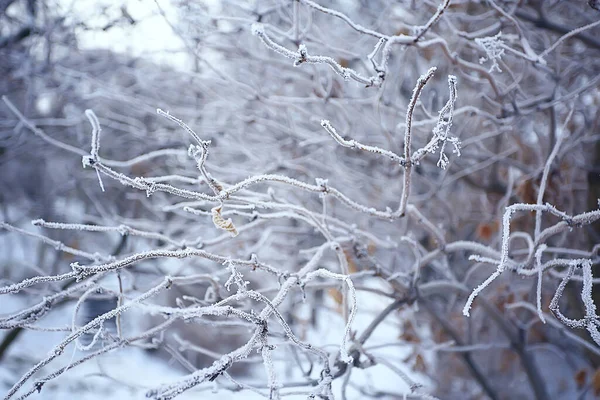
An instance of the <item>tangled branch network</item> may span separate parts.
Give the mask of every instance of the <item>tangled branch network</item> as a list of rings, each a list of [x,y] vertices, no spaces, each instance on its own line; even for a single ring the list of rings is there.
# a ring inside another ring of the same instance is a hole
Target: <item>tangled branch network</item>
[[[143,387],[146,397],[166,400],[210,389],[265,398],[425,398],[523,398],[550,399],[556,376],[579,376],[568,395],[584,397],[592,388],[590,377],[600,352],[600,319],[596,309],[600,234],[596,167],[599,94],[597,23],[583,13],[560,8],[564,5],[506,1],[426,2],[413,10],[404,2],[358,2],[343,12],[309,0],[248,5],[223,1],[223,10],[175,1],[180,13],[176,24],[157,1],[155,7],[182,42],[194,71],[151,73],[157,66],[125,61],[114,73],[127,79],[120,87],[86,70],[58,60],[52,80],[80,90],[58,113],[65,119],[32,116],[13,94],[4,95],[0,129],[10,127],[19,141],[13,150],[17,156],[24,129],[48,156],[48,172],[75,175],[74,200],[62,196],[47,210],[18,213],[17,200],[2,209],[1,243],[32,254],[37,242],[36,260],[7,256],[6,263],[24,268],[3,268],[1,287],[0,329],[8,332],[0,344],[0,355],[17,373],[4,399],[20,399],[51,390],[77,368],[84,368],[111,352],[153,350],[178,368],[171,379]],[[12,358],[8,349],[30,330],[61,333],[47,354]],[[545,357],[568,357],[575,371],[556,373]],[[592,61],[582,65],[578,51],[583,47]],[[110,305],[88,316],[94,302]],[[72,182],[72,175],[59,175],[53,182]],[[117,65],[111,57],[104,70]],[[80,142],[78,132],[89,132]]]
[[[356,292],[341,243],[352,239],[345,237],[335,237],[327,223],[308,210],[277,202],[262,202],[242,193],[254,184],[261,182],[278,182],[302,190],[334,197],[353,209],[376,217],[394,219],[404,216],[406,212],[421,220],[420,212],[408,204],[412,166],[420,163],[427,153],[432,153],[440,147],[440,166],[447,167],[447,157],[444,153],[445,142],[450,141],[458,153],[459,141],[449,135],[456,93],[456,77],[449,76],[450,98],[442,110],[431,141],[412,155],[410,151],[412,115],[422,90],[434,74],[436,68],[432,68],[419,78],[407,110],[405,137],[405,156],[401,157],[387,150],[343,139],[325,119],[320,124],[342,146],[368,151],[388,157],[404,167],[405,191],[397,211],[379,211],[355,202],[320,178],[314,186],[284,176],[270,175],[259,175],[231,185],[216,181],[206,169],[206,164],[210,142],[202,140],[186,123],[159,108],[156,112],[174,122],[184,129],[198,145],[191,145],[189,153],[214,195],[182,190],[168,184],[161,184],[139,178],[132,178],[111,169],[99,157],[101,127],[98,118],[91,109],[84,112],[92,127],[91,153],[82,157],[83,166],[96,169],[100,187],[105,190],[101,175],[114,179],[127,186],[146,191],[147,197],[160,192],[219,204],[208,211],[216,228],[237,236],[238,232],[231,219],[224,220],[223,209],[231,203],[231,208],[248,207],[269,210],[283,208],[291,209],[285,217],[301,219],[320,231],[326,240],[315,252],[309,261],[298,272],[286,272],[258,261],[257,255],[252,254],[249,260],[236,259],[202,250],[202,243],[179,243],[157,232],[146,232],[124,225],[116,227],[49,222],[40,219],[33,221],[33,225],[53,229],[63,229],[75,231],[118,232],[123,236],[128,235],[160,239],[178,249],[156,249],[137,253],[119,260],[78,251],[39,235],[34,236],[54,246],[59,250],[83,256],[95,263],[90,265],[71,264],[72,271],[61,275],[34,277],[15,284],[0,288],[0,294],[18,293],[35,285],[50,282],[76,282],[34,306],[2,319],[2,328],[6,329],[33,323],[50,311],[53,304],[83,290],[75,308],[71,333],[16,383],[6,397],[11,398],[34,374],[60,356],[69,344],[74,343],[79,351],[90,350],[97,340],[107,334],[103,324],[171,287],[189,285],[211,278],[205,275],[167,276],[157,285],[80,327],[76,326],[77,313],[82,304],[91,294],[100,291],[111,292],[100,284],[110,273],[117,273],[145,260],[161,258],[181,258],[198,257],[224,265],[231,274],[223,286],[229,292],[232,285],[238,286],[236,292],[207,306],[194,305],[178,308],[145,305],[145,311],[163,315],[171,322],[162,324],[161,329],[165,329],[176,320],[191,321],[208,316],[235,318],[256,326],[249,341],[241,347],[222,356],[209,367],[197,371],[179,382],[150,391],[147,395],[159,399],[170,399],[193,387],[223,374],[235,363],[248,358],[254,349],[261,353],[268,378],[270,397],[277,397],[280,386],[271,357],[275,347],[269,344],[271,330],[269,320],[272,316],[281,325],[285,338],[302,350],[319,358],[323,364],[319,379],[311,393],[331,393],[331,384],[341,367],[335,363],[352,364],[354,359],[350,352],[355,351],[351,341],[351,327],[357,311]],[[305,291],[316,278],[342,281],[347,285],[350,308],[336,361],[332,364],[332,354],[302,341],[295,335],[278,308],[295,287]],[[249,283],[239,269],[244,267],[264,271],[276,277],[280,284],[274,297],[270,299],[259,291],[248,289]],[[124,344],[145,339],[158,331],[154,328],[142,334],[129,338],[113,338],[114,343],[95,353],[102,354]],[[318,267],[328,249],[337,255],[340,273]],[[230,305],[249,300],[264,304],[264,308],[258,313],[245,311]],[[41,389],[44,383],[69,369],[63,368],[36,382],[29,394]],[[77,340],[93,331],[92,343],[84,346]],[[402,375],[413,392],[420,387],[407,376]],[[186,211],[199,216],[204,213],[186,206]],[[20,231],[14,227],[2,222],[3,229]],[[204,302],[216,294],[208,291]],[[89,354],[75,364],[90,359]],[[124,299],[123,293],[114,293],[120,299]]]

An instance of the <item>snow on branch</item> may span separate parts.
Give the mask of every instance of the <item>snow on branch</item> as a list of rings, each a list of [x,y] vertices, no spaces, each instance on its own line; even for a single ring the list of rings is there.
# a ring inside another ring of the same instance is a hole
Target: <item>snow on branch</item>
[[[520,203],[511,205],[505,209],[502,222],[502,232],[501,257],[497,265],[496,271],[489,276],[485,281],[475,288],[469,296],[463,310],[463,315],[469,316],[471,307],[476,297],[508,268],[509,268],[522,275],[529,275],[527,272],[527,266],[531,265],[537,258],[539,264],[535,270],[536,273],[541,270],[541,254],[545,248],[545,241],[551,237],[567,230],[588,225],[600,220],[600,210],[596,210],[584,213],[574,216],[570,216],[550,204],[541,205],[535,204],[526,204]],[[510,259],[509,249],[511,238],[510,228],[512,216],[517,212],[523,211],[532,212],[545,212],[553,215],[561,219],[561,221],[543,230],[535,241],[534,246],[534,253],[530,252],[526,261],[518,265]]]
[[[408,2],[348,1],[320,5],[318,0],[243,3],[217,8],[178,2],[177,24],[157,5],[186,54],[192,62],[174,70],[114,53],[49,52],[48,68],[28,70],[39,63],[27,49],[38,32],[18,45],[5,42],[10,80],[0,113],[0,244],[4,265],[0,293],[14,309],[0,315],[0,328],[7,331],[0,343],[0,364],[10,366],[28,344],[14,339],[27,330],[62,333],[49,354],[25,354],[29,364],[4,398],[26,399],[69,370],[127,346],[162,350],[189,372],[144,388],[149,398],[172,399],[190,390],[223,390],[277,399],[295,395],[310,398],[435,398],[424,391],[460,398],[502,398],[494,381],[510,377],[482,356],[508,360],[506,370],[524,372],[507,396],[546,399],[557,372],[538,360],[569,350],[576,366],[589,365],[589,354],[600,354],[600,320],[593,297],[600,246],[594,242],[600,214],[594,197],[598,171],[592,166],[600,139],[593,129],[598,104],[597,77],[592,70],[598,48],[596,15],[559,2],[536,13],[528,3],[431,1],[412,8]],[[89,171],[79,167],[94,168],[102,193],[89,189]],[[376,367],[374,385],[363,384],[357,375]],[[444,71],[449,94],[433,83],[436,71]],[[89,306],[105,299],[107,307],[87,319]],[[587,395],[588,384],[564,394],[571,399]],[[379,382],[392,374],[399,384],[387,389]],[[573,299],[582,303],[583,315],[571,316]],[[44,44],[63,43],[50,29]],[[428,375],[431,386],[418,384],[417,375]],[[67,311],[68,322],[57,327],[53,323]],[[560,370],[560,378],[581,372]],[[457,107],[459,78],[462,106]],[[543,345],[553,351],[536,354]]]
[[[483,64],[489,60],[492,64],[489,70],[490,74],[495,71],[502,72],[499,66],[498,62],[504,54],[505,50],[505,46],[504,42],[501,38],[502,36],[502,32],[500,32],[494,36],[485,37],[481,38],[476,38],[475,41],[486,53],[486,57],[481,57],[478,63]]]
[[[328,120],[321,120],[321,126],[331,135],[334,140],[342,146],[348,148],[357,149],[382,155],[387,157],[401,165],[405,164],[405,159],[391,151],[387,150],[374,146],[365,145],[358,142],[352,139],[350,140],[345,140],[335,129]]]
[[[452,126],[454,114],[454,108],[457,97],[457,78],[453,75],[448,76],[449,94],[449,98],[445,105],[439,112],[438,120],[433,130],[433,137],[425,146],[414,153],[411,158],[412,163],[417,164],[425,157],[427,153],[435,153],[439,148],[439,159],[436,165],[440,168],[445,169],[449,166],[449,161],[448,157],[445,153],[445,148],[447,143],[452,144],[453,148],[452,152],[460,157],[460,140],[456,137],[450,136],[450,129]],[[409,126],[407,121],[406,127]]]
[[[592,262],[587,259],[578,259],[569,261],[567,273],[560,283],[550,303],[549,308],[558,319],[564,324],[573,329],[579,328],[583,328],[587,329],[595,343],[600,347],[600,333],[598,329],[600,322],[600,318],[596,313],[596,307],[592,295],[593,280],[592,269]],[[583,285],[581,295],[581,299],[584,305],[585,310],[585,314],[584,318],[577,320],[566,317],[560,310],[559,301],[563,294],[567,283],[569,282],[576,268],[582,268]]]
[[[253,34],[259,37],[265,46],[285,57],[294,60],[294,66],[298,66],[304,63],[313,64],[326,64],[330,66],[336,74],[340,75],[345,80],[354,80],[368,87],[374,86],[378,88],[383,82],[382,76],[377,75],[370,77],[364,77],[356,71],[350,68],[343,67],[335,60],[331,57],[325,56],[318,56],[309,55],[305,44],[300,44],[298,50],[294,52],[284,47],[272,40],[270,36],[266,33],[264,25],[256,23],[251,28]]]

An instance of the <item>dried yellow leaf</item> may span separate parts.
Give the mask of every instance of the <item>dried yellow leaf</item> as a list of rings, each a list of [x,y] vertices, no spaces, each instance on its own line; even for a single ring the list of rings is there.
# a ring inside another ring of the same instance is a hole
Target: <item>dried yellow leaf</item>
[[[211,209],[213,224],[218,228],[226,231],[230,233],[232,237],[238,236],[238,232],[233,223],[231,219],[224,219],[221,213],[222,209],[222,206],[218,206]]]

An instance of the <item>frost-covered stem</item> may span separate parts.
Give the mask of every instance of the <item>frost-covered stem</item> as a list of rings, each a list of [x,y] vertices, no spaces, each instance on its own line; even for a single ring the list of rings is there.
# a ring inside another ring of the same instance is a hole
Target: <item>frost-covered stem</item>
[[[177,320],[172,318],[140,334],[126,338],[123,338],[100,349],[86,355],[78,360],[74,361],[50,374],[36,381],[31,389],[20,397],[19,399],[25,399],[36,392],[40,392],[44,384],[61,375],[68,370],[95,358],[99,356],[127,345],[132,345],[136,342],[142,340],[147,339],[165,330]]]
[[[539,247],[535,253],[536,261],[536,265],[538,273],[538,278],[536,292],[537,311],[539,319],[545,324],[546,322],[542,309],[542,285],[543,273],[542,256],[547,247],[545,244],[544,244]]]
[[[570,229],[574,226],[579,226],[588,225],[600,219],[600,210],[583,213],[573,217],[566,214],[550,204],[541,205],[537,204],[526,204],[518,203],[507,207],[503,216],[501,255],[496,271],[481,284],[473,290],[466,303],[463,309],[463,314],[469,317],[469,311],[476,296],[500,275],[505,269],[511,265],[509,257],[510,231],[510,221],[513,213],[519,211],[542,212],[548,212],[562,219],[562,221],[554,225],[543,230],[535,241],[535,249],[542,245],[550,237],[565,230]],[[530,252],[528,258],[523,264],[528,265],[535,259],[535,252]],[[517,270],[522,273],[522,269]]]
[[[351,307],[350,314],[345,328],[345,332],[340,349],[340,356],[342,361],[350,365],[353,361],[353,357],[349,355],[347,345],[350,336],[352,323],[355,319],[357,306],[356,293],[353,283],[350,278],[346,275],[337,274],[324,269],[320,269],[309,273],[305,277],[304,282],[308,282],[316,277],[330,278],[344,281],[347,284],[350,291]]]
[[[88,156],[88,153],[83,150],[65,143],[64,143],[49,136],[42,130],[38,128],[35,124],[26,118],[18,109],[8,98],[7,96],[3,95],[1,97],[3,101],[7,106],[17,117],[21,123],[27,127],[28,129],[48,143],[56,147],[78,155],[82,157]]]
[[[222,355],[221,353],[217,352],[205,347],[200,346],[182,338],[178,333],[173,333],[173,338],[177,344],[179,351],[190,350],[196,352],[200,354],[206,355],[214,359],[219,359]]]
[[[302,211],[302,213],[306,215],[313,221],[314,225],[323,235],[327,240],[331,247],[335,252],[339,263],[341,272],[343,276],[348,276],[349,272],[348,261],[338,241],[332,235],[324,220],[318,219],[310,213],[306,213]],[[342,310],[345,321],[348,322],[347,293],[345,287],[342,291],[343,299]],[[326,189],[327,183],[328,182],[319,180]],[[322,199],[325,203],[325,198]]]
[[[541,205],[542,203],[551,167],[557,155],[561,145],[563,141],[567,135],[565,131],[566,125],[570,119],[573,113],[573,109],[572,108],[559,134],[555,144],[545,164],[538,192],[537,200],[537,204]],[[541,230],[541,224],[542,211],[538,210],[536,211],[535,226],[535,232],[534,236],[535,240],[538,240]]]
[[[507,19],[512,22],[515,27],[523,49],[525,53],[522,53],[516,50],[504,45],[502,47],[530,61],[545,64],[545,61],[541,57],[537,55],[531,47],[524,32],[523,31],[519,23],[512,14],[507,12],[499,6],[492,0],[487,0],[490,5],[499,13]]]
[[[391,151],[387,150],[374,146],[365,145],[358,142],[352,139],[350,140],[345,140],[336,130],[331,124],[329,120],[321,120],[321,125],[332,137],[337,143],[344,147],[361,150],[385,156],[389,158],[393,161],[397,162],[401,165],[404,165],[404,158]]]
[[[78,298],[76,303],[74,309],[71,322],[71,333],[77,332],[77,325],[76,325],[78,313],[81,307],[87,299],[90,296],[100,288],[99,284],[94,284],[87,290]],[[82,351],[84,346],[79,344],[77,337],[74,342],[77,349]],[[94,335],[94,337],[90,344],[90,348],[94,345],[97,339],[97,335]],[[99,333],[102,330],[98,330]]]
[[[248,266],[254,268],[258,268],[274,274],[278,276],[280,272],[272,267],[262,263],[259,263],[254,260],[245,260],[237,259],[233,260],[229,257],[220,255],[197,249],[190,248],[181,250],[152,250],[144,252],[140,252],[120,260],[114,262],[90,266],[82,266],[77,263],[72,263],[71,266],[75,273],[81,278],[103,272],[108,271],[115,271],[129,266],[143,260],[158,258],[177,258],[200,257],[222,264],[226,262],[232,262],[238,265]]]
[[[446,245],[446,241],[444,237],[444,234],[440,228],[436,226],[420,212],[418,208],[412,205],[408,205],[406,208],[406,213],[416,222],[420,225],[427,231],[435,237],[439,247],[444,249]]]
[[[198,144],[190,146],[189,153],[197,160],[197,166],[208,185],[213,191],[215,195],[219,195],[222,189],[216,181],[206,170],[205,163],[208,156],[208,150],[211,143],[211,140],[206,141],[201,139],[190,127],[181,120],[171,115],[171,114],[160,109],[156,109],[158,114],[176,123],[184,129]]]
[[[415,391],[423,386],[423,385],[416,382],[409,377],[406,373],[383,357],[378,357],[372,356],[375,363],[385,366],[398,375],[409,387],[411,392],[415,392]]]
[[[568,226],[573,224],[575,219],[587,219],[587,223],[596,219],[600,219],[600,211],[586,213],[576,217],[571,217],[560,211],[548,204],[544,205],[518,203],[507,207],[503,216],[502,233],[501,257],[496,271],[481,284],[473,290],[466,303],[463,309],[463,315],[470,316],[469,311],[476,296],[500,275],[510,264],[509,255],[510,233],[510,221],[513,214],[518,211],[544,211],[549,212],[565,220],[543,231],[535,242],[537,245],[543,243],[542,238],[546,238],[556,233],[561,223]],[[529,257],[532,260],[535,254],[530,254]],[[551,234],[543,235],[550,229]]]
[[[405,162],[404,175],[404,181],[402,197],[398,211],[399,215],[404,216],[410,193],[410,185],[412,168],[411,153],[411,145],[412,123],[413,115],[416,104],[423,89],[426,84],[433,76],[437,68],[433,67],[428,70],[428,72],[419,78],[412,94],[406,113],[406,121],[404,139],[404,158]]]
[[[88,259],[92,261],[109,261],[115,258],[111,256],[105,256],[98,253],[93,254],[68,246],[61,242],[49,238],[43,235],[21,229],[4,222],[0,220],[0,228],[34,238],[50,246],[59,251]],[[2,293],[0,289],[0,294]]]
[[[593,280],[592,269],[592,261],[585,259],[579,259],[570,261],[568,272],[560,283],[550,303],[550,309],[560,321],[571,328],[586,328],[596,344],[600,345],[600,333],[598,327],[600,318],[596,313],[596,307],[592,295]],[[581,296],[582,301],[585,307],[585,314],[584,318],[577,320],[569,319],[562,314],[559,307],[559,301],[567,284],[571,278],[575,269],[577,266],[581,266],[583,273],[582,272],[583,282]]]
[[[433,137],[424,147],[416,151],[411,157],[411,164],[418,164],[428,153],[432,153],[438,148],[440,148],[439,161],[438,159],[437,166],[445,170],[448,165],[448,158],[445,153],[445,147],[448,141],[452,144],[454,148],[453,152],[460,156],[460,142],[458,138],[450,136],[450,129],[452,126],[454,114],[454,108],[457,97],[457,78],[452,75],[448,75],[449,99],[439,112],[437,121],[433,131]]]
[[[549,238],[557,234],[571,229],[574,227],[579,227],[585,225],[589,225],[599,220],[600,220],[600,210],[596,210],[580,214],[572,217],[561,212],[549,204],[547,203],[539,208],[545,208],[549,212],[563,219],[563,220],[554,225],[542,230],[536,244],[543,243]]]
[[[255,208],[272,209],[277,209],[290,210],[279,213],[275,212],[267,214],[255,212],[247,213],[242,212],[235,209],[236,205],[229,205],[230,210],[225,213],[245,216],[251,218],[262,218],[266,219],[277,218],[290,218],[301,219],[312,225],[315,219],[319,219],[321,216],[302,207],[291,204],[268,202],[256,202],[249,206],[237,206],[241,208],[250,208],[254,210]],[[351,231],[356,235],[371,241],[380,247],[388,249],[395,246],[395,243],[388,240],[382,240],[374,235],[342,221],[327,214],[326,219],[329,224],[335,225],[332,229],[347,232]],[[211,215],[208,213],[199,211],[199,215]],[[202,243],[207,246],[214,242],[207,241]],[[310,219],[305,216],[312,216]],[[395,219],[392,215],[390,218]]]
[[[56,282],[71,279],[77,278],[78,274],[75,272],[71,272],[52,276],[38,276],[31,278],[26,279],[18,283],[14,284],[8,286],[0,287],[0,295],[5,294],[12,293],[16,293],[24,289],[29,287],[40,283],[51,282]]]
[[[234,351],[224,355],[213,363],[211,366],[195,372],[191,374],[185,379],[178,382],[149,392],[147,396],[166,400],[171,399],[208,379],[216,379],[216,377],[224,372],[235,362],[248,357],[254,347],[265,334],[264,325],[259,324],[248,342]],[[323,256],[325,250],[330,247],[328,242],[320,246],[309,262],[296,274],[285,280],[280,289],[269,305],[264,308],[257,318],[262,321],[266,321],[276,308],[283,302],[292,286],[296,285],[300,281],[299,277],[304,277],[315,269]],[[330,369],[329,362],[325,359],[324,373],[325,377],[329,376]]]
[[[153,288],[120,307],[114,309],[94,319],[84,326],[72,333],[51,350],[49,356],[39,362],[21,377],[18,382],[14,384],[5,397],[5,400],[9,400],[24,384],[30,378],[38,371],[63,353],[67,345],[68,345],[82,335],[95,328],[104,322],[127,310],[133,306],[153,296],[172,285],[172,281],[170,277],[166,277],[161,283]]]
[[[90,154],[93,160],[96,161],[98,160],[98,155],[100,144],[100,139],[101,127],[98,119],[94,112],[90,109],[86,109],[85,114],[89,121],[92,127],[92,132],[91,149]]]
[[[438,45],[442,48],[444,54],[453,64],[457,64],[465,68],[473,71],[483,76],[489,83],[496,96],[502,97],[502,93],[498,87],[497,83],[493,75],[486,69],[477,64],[467,61],[460,57],[450,49],[446,40],[440,37],[438,37],[433,39],[419,42],[415,45],[419,48],[426,48],[431,46]]]
[[[85,290],[91,286],[95,285],[95,279],[91,279],[84,282],[75,284],[59,292],[49,296],[45,296],[40,302],[32,306],[18,312],[5,317],[0,318],[0,329],[11,329],[22,326],[26,324],[30,324],[36,321],[48,313],[54,305],[61,301],[63,301],[78,292]]]
[[[469,296],[463,308],[463,315],[470,317],[470,309],[475,298],[478,294],[482,291],[502,273],[498,270],[494,271],[487,279],[474,289]]]
[[[93,167],[97,169],[102,173],[118,181],[122,184],[136,189],[146,191],[148,196],[157,191],[160,191],[172,194],[183,198],[201,200],[218,201],[217,197],[194,191],[177,188],[171,185],[161,183],[157,183],[145,178],[131,178],[121,173],[117,172],[100,162],[93,164]]]
[[[542,59],[544,57],[554,50],[564,41],[573,36],[575,36],[586,30],[593,28],[600,25],[600,20],[599,20],[586,25],[572,30],[561,37],[551,46],[539,55]]]
[[[584,348],[594,354],[600,356],[600,349],[597,345],[586,340],[574,333],[568,329],[550,313],[544,313],[547,323],[557,330],[563,335],[574,342],[576,344]],[[507,309],[518,308],[523,308],[537,314],[537,308],[528,302],[520,301],[505,305]]]
[[[575,269],[576,264],[574,261],[569,267],[566,274],[563,279],[558,286],[552,299],[549,308],[557,318],[563,323],[568,326],[572,328],[581,328],[585,327],[585,323],[583,320],[579,320],[579,321],[566,318],[560,311],[559,305],[559,301],[563,293],[566,286],[573,274]]]
[[[123,304],[124,299],[123,286],[121,271],[122,270],[117,270],[116,273],[117,276],[119,293],[117,297],[117,307],[121,307]],[[122,339],[123,337],[121,315],[122,314],[118,314],[115,321],[116,325],[118,339]]]
[[[90,156],[84,156],[82,160],[84,168],[92,165],[99,161],[98,151],[99,153],[100,139],[101,127],[98,119],[94,112],[90,109],[86,109],[85,114],[89,121],[92,127],[92,132],[91,147]],[[99,184],[103,193],[105,190],[104,185],[99,172],[96,168],[95,172],[96,172]]]
[[[176,156],[187,155],[187,151],[182,149],[159,149],[161,150],[152,151],[133,158],[128,160],[121,161],[105,159],[101,157],[98,158],[102,163],[108,166],[115,167],[126,168],[147,161],[149,161],[155,158],[169,156]]]
[[[163,110],[159,108],[156,110],[157,114],[158,114],[174,122],[184,129],[198,144],[198,145],[202,146],[205,141],[204,141],[186,124],[181,120],[173,116],[168,112],[163,111]]]
[[[166,184],[152,182],[144,178],[137,178],[133,179],[123,174],[117,172],[100,163],[96,163],[93,167],[99,169],[103,173],[115,179],[128,186],[141,190],[145,190],[149,195],[156,191],[160,191],[172,194],[183,198],[219,202],[230,197],[234,193],[242,190],[254,184],[267,181],[272,181],[297,187],[301,189],[316,193],[322,193],[327,191],[327,194],[336,198],[343,204],[359,212],[367,214],[384,219],[396,219],[402,216],[399,212],[381,211],[374,208],[363,205],[351,199],[337,189],[328,185],[325,189],[322,185],[313,185],[291,178],[282,175],[268,174],[255,176],[244,180],[224,190],[217,196],[213,196],[198,192],[179,188]]]
[[[268,48],[287,58],[294,60],[294,65],[297,66],[304,63],[315,64],[327,64],[333,69],[335,73],[341,76],[346,80],[351,79],[367,86],[380,86],[383,82],[380,77],[376,76],[370,77],[364,77],[354,70],[350,68],[342,67],[334,58],[327,56],[315,56],[309,55],[305,45],[300,45],[298,51],[294,52],[275,42],[268,36],[262,24],[252,24],[252,33],[260,38],[264,45]]]
[[[444,0],[438,7],[436,11],[429,20],[423,27],[419,27],[419,33],[414,37],[414,42],[417,42],[434,24],[438,21],[449,6],[451,0]]]
[[[272,353],[274,349],[274,346],[269,345],[266,335],[262,338],[261,354],[263,359],[263,364],[267,375],[269,391],[269,400],[277,400],[281,399],[279,391],[280,385],[277,380],[277,375],[273,361],[272,357]]]
[[[139,230],[126,225],[112,226],[81,224],[49,222],[42,219],[32,220],[32,225],[52,229],[77,230],[95,232],[117,232],[123,236],[130,235],[143,237],[143,238],[160,240],[178,247],[182,247],[184,243],[176,241],[165,235],[159,233]]]
[[[62,149],[70,153],[83,157],[89,156],[90,154],[83,150],[74,146],[69,145],[51,137],[38,127],[31,121],[25,117],[11,101],[5,96],[1,96],[2,100],[15,115],[23,125],[41,139],[55,147]],[[187,154],[186,150],[176,149],[161,149],[144,154],[133,158],[129,160],[121,161],[105,159],[98,156],[98,161],[102,162],[104,165],[114,167],[130,167],[136,164],[159,157],[177,155]]]
[[[311,0],[298,0],[301,2],[323,13],[331,15],[342,20],[352,28],[358,32],[378,38],[388,38],[388,36],[381,33],[364,27],[356,23],[346,15],[343,13],[320,5]]]

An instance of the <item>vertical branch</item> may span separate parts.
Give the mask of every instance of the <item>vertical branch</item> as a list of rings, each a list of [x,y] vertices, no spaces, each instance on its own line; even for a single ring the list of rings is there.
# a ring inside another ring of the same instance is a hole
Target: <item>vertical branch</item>
[[[300,0],[293,0],[293,34],[294,40],[298,46],[299,42],[300,44],[300,19],[299,12],[300,14],[299,6],[300,8],[299,1]]]
[[[557,155],[563,141],[567,135],[565,134],[566,125],[570,120],[574,110],[572,107],[561,129],[558,133],[558,137],[551,153],[544,167],[537,198],[536,204],[541,205],[542,203],[551,167],[553,162]],[[541,221],[542,211],[538,209],[535,216],[535,230],[534,239],[538,240],[541,230]]]
[[[83,158],[83,165],[85,169],[85,167],[94,165],[100,160],[98,155],[100,143],[99,143],[101,128],[98,118],[92,110],[86,108],[85,114],[89,121],[92,126],[92,135],[90,155]],[[99,171],[96,169],[97,178],[102,191],[104,192],[105,190]]]
[[[123,288],[121,270],[117,270],[116,272],[118,281],[119,293],[117,303],[117,307],[121,307],[123,304],[123,299],[124,297],[123,292]],[[116,315],[116,323],[117,333],[119,340],[123,340],[122,329],[121,318],[121,314]]]
[[[406,122],[404,140],[404,158],[405,162],[404,175],[404,183],[402,196],[398,212],[402,217],[405,213],[410,193],[410,186],[412,166],[411,157],[411,145],[412,123],[413,115],[416,104],[425,85],[433,76],[437,68],[433,67],[426,71],[428,72],[419,78],[413,92],[407,109],[406,118]]]
[[[548,247],[543,243],[538,249],[535,254],[536,261],[536,265],[538,270],[538,279],[537,283],[536,294],[537,310],[538,316],[543,323],[546,323],[545,317],[544,317],[542,309],[542,287],[543,271],[544,271],[542,263],[542,259],[543,251]]]
[[[96,161],[98,160],[98,156],[99,146],[100,146],[99,141],[101,130],[100,124],[98,119],[94,112],[90,109],[86,109],[85,114],[89,121],[92,126],[92,134],[91,149],[90,154],[93,160]]]

